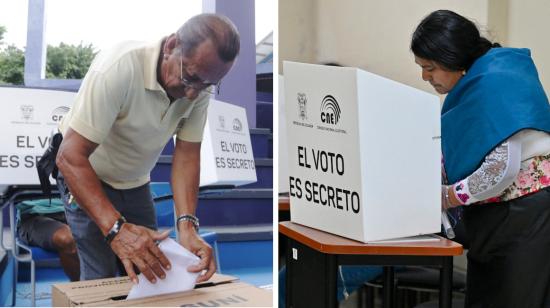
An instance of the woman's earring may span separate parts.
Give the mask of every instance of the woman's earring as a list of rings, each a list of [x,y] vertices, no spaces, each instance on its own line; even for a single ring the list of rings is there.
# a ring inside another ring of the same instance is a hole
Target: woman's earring
[[[462,72],[462,76],[466,75],[466,70],[463,70]]]

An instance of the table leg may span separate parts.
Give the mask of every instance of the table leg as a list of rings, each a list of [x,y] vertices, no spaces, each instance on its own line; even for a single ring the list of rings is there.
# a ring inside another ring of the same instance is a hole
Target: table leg
[[[337,264],[335,255],[323,254],[300,243],[289,238],[287,243],[286,270],[286,307],[292,308],[311,307],[319,307],[334,308],[338,306],[337,297]]]
[[[325,267],[325,277],[327,285],[325,292],[327,292],[327,303],[326,307],[331,307],[338,308],[337,291],[337,284],[338,268],[335,255],[324,255],[326,264]]]
[[[293,272],[292,265],[291,267],[292,249],[291,240],[285,237],[287,239],[286,242],[286,246],[285,267],[286,271],[285,276],[285,297],[284,295],[285,301],[285,307],[289,308],[290,306],[291,308],[291,299],[294,294],[293,295],[292,288],[292,279],[291,279]]]
[[[394,288],[395,290],[394,281],[394,268],[391,266],[384,266],[383,271],[384,280],[383,289],[383,307],[386,308],[393,308],[394,306]]]
[[[453,263],[453,257],[443,257],[443,265],[440,271],[440,281],[439,304],[439,308],[452,308],[452,285]]]

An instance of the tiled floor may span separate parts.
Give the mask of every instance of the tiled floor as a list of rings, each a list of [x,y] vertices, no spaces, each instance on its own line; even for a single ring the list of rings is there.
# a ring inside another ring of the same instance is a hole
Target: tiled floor
[[[65,283],[70,281],[65,275],[61,268],[39,268],[36,272],[36,306],[45,307],[51,307],[51,285],[58,283]],[[16,306],[31,306],[31,282],[26,278],[24,282],[18,282],[16,289]]]

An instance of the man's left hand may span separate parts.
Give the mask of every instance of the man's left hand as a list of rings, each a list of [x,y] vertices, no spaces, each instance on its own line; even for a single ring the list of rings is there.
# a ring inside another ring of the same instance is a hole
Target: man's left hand
[[[203,274],[199,275],[199,276],[196,282],[199,283],[207,280],[215,273],[216,269],[215,261],[212,255],[213,253],[212,247],[201,238],[194,229],[192,230],[185,230],[181,229],[179,241],[182,246],[183,246],[201,259],[200,263],[196,265],[188,267],[187,270],[191,272],[200,272],[204,270],[208,270]]]

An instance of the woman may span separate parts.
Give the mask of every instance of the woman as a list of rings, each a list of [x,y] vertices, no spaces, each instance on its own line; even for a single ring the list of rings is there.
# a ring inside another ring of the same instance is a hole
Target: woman
[[[550,307],[550,107],[528,49],[502,48],[482,37],[473,22],[453,12],[442,10],[431,13],[419,24],[413,35],[411,45],[416,61],[422,68],[422,78],[430,83],[439,94],[447,94],[442,109],[442,146],[446,184],[442,188],[443,208],[463,207],[463,220],[469,245],[466,302],[466,307]]]

